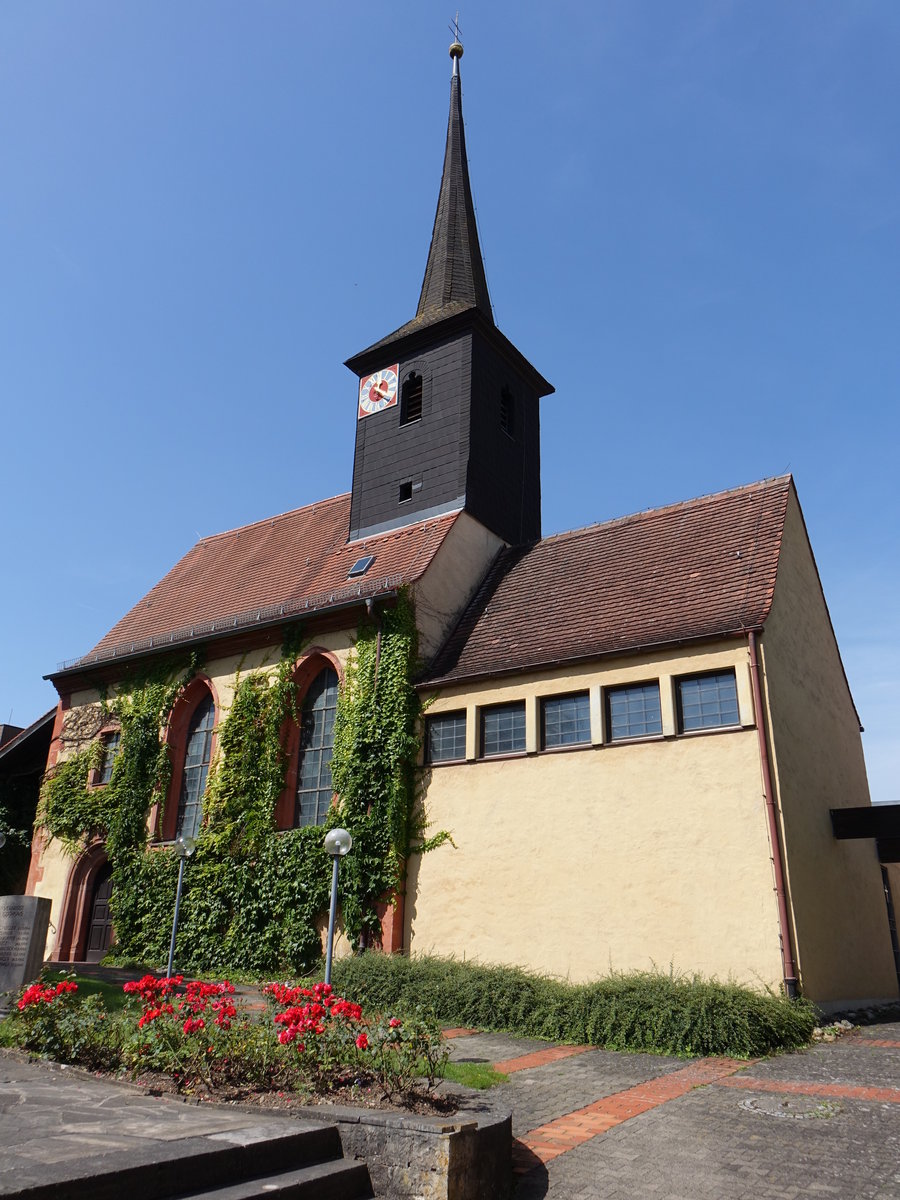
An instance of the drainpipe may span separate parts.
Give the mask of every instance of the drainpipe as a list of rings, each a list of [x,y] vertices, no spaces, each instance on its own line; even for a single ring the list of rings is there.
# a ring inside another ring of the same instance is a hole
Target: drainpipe
[[[382,621],[381,614],[378,612],[377,621],[376,648],[373,685],[377,683],[377,679],[380,659],[382,636]],[[374,600],[370,597],[366,599],[366,610],[370,620],[373,616],[374,608]]]
[[[798,980],[792,952],[781,846],[780,842],[769,751],[766,734],[756,632],[750,629],[748,637],[753,699],[755,713],[768,826],[772,855],[779,922],[784,985],[787,996],[792,999],[798,997]]]

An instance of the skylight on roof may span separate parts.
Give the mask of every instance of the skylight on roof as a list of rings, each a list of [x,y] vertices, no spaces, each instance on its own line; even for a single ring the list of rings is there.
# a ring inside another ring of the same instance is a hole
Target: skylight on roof
[[[375,559],[375,555],[369,555],[360,558],[355,561],[348,574],[348,578],[355,578],[363,575],[368,571]]]

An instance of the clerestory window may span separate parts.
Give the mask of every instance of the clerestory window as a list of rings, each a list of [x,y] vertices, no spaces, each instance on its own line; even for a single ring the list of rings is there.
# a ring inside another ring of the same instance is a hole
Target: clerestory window
[[[734,669],[695,676],[680,678],[677,682],[677,692],[679,732],[685,732],[738,725],[740,722]]]
[[[659,735],[662,731],[659,685],[655,682],[609,688],[605,692],[607,735],[610,741]]]

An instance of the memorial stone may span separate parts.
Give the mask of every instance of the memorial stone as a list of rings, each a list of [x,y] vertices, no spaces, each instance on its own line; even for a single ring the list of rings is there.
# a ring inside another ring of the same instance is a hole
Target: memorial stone
[[[0,897],[0,1016],[5,1015],[11,1006],[15,993],[26,984],[34,981],[39,977],[43,961],[50,916],[51,900],[44,897],[14,895]]]

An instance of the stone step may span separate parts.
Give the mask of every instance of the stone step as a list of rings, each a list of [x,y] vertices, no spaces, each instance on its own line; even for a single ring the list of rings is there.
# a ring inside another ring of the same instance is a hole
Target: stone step
[[[369,1200],[374,1195],[366,1164],[339,1159],[273,1175],[267,1175],[233,1184],[180,1194],[177,1200],[266,1200],[273,1196],[281,1200]]]
[[[186,1197],[231,1195],[222,1190],[253,1183],[251,1189],[233,1193],[242,1200],[259,1195],[304,1196],[352,1198],[371,1195],[371,1191],[325,1191],[323,1187],[331,1185],[326,1171],[323,1182],[313,1183],[313,1191],[290,1192],[279,1180],[292,1174],[296,1177],[305,1169],[335,1164],[336,1187],[343,1166],[361,1167],[368,1183],[368,1171],[364,1164],[345,1164],[338,1129],[331,1124],[303,1123],[275,1119],[255,1127],[250,1137],[240,1130],[205,1137],[180,1139],[164,1147],[168,1154],[160,1155],[163,1146],[156,1143],[153,1160],[133,1165],[116,1164],[114,1156],[84,1160],[76,1174],[62,1182],[32,1185],[7,1194],[27,1200],[104,1200],[174,1200]],[[273,1179],[281,1190],[265,1189],[265,1184]],[[353,1187],[360,1187],[351,1171],[350,1180]]]

